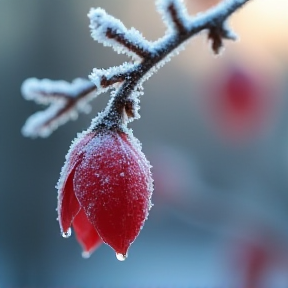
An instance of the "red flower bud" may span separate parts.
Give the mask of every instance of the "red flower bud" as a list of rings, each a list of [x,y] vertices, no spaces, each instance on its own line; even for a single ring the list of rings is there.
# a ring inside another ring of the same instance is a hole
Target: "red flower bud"
[[[66,159],[58,185],[58,207],[59,221],[63,236],[69,236],[70,226],[72,225],[78,240],[83,247],[85,254],[90,253],[99,246],[102,241],[114,249],[119,260],[124,260],[127,256],[128,249],[139,233],[147,217],[151,206],[152,180],[150,170],[150,165],[141,151],[141,147],[137,140],[129,133],[125,133],[121,131],[101,130],[101,131],[88,133],[78,138],[71,147]]]

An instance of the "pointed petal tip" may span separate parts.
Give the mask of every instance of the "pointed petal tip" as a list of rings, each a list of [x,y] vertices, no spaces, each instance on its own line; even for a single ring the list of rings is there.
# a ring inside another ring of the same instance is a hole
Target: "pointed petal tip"
[[[89,258],[92,253],[103,243],[95,228],[94,227],[89,221],[83,209],[81,209],[74,219],[72,223],[76,238],[82,247],[83,250],[82,255],[83,258]]]
[[[91,254],[89,251],[82,251],[81,255],[82,257],[82,258],[86,259],[90,258]]]
[[[115,251],[115,255],[117,259],[117,260],[121,261],[125,261],[128,257],[128,252],[130,245],[129,246],[129,247],[117,250],[116,249],[112,249]]]
[[[66,229],[68,230],[62,232],[62,237],[65,238],[69,238],[70,237],[72,233],[71,228]]]
[[[128,253],[125,254],[119,253],[116,252],[116,256],[117,260],[121,261],[125,261],[128,257]]]

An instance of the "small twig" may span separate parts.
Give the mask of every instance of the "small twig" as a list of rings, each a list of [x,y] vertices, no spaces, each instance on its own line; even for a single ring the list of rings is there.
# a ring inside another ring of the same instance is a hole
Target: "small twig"
[[[119,32],[114,29],[110,28],[108,28],[106,32],[106,34],[107,38],[112,39],[113,39],[119,43],[119,44],[138,55],[139,57],[143,58],[147,58],[151,56],[151,53],[142,47],[140,47],[136,44],[132,42],[128,39],[127,40],[126,35],[125,33],[119,34]]]
[[[179,14],[179,9],[176,8],[175,3],[171,3],[167,8],[167,10],[171,16],[172,20],[172,24],[173,22],[175,26],[178,32],[178,33],[182,35],[187,33],[187,29],[186,29],[181,16]]]
[[[70,87],[75,88],[73,84],[75,83],[62,82],[62,89],[53,89],[57,87],[50,86],[53,90],[48,89],[45,90],[45,86],[47,88],[47,80],[50,84],[50,80],[27,79],[22,86],[22,92],[26,99],[35,101],[41,104],[52,104],[46,110],[35,113],[28,118],[22,130],[23,135],[33,137],[39,137],[37,136],[45,137],[49,136],[51,132],[58,128],[58,126],[65,123],[70,119],[76,119],[79,111],[89,112],[90,105],[89,107],[85,101],[80,106],[81,100],[91,95],[96,89],[95,85],[88,80],[84,80],[78,88],[72,93],[73,89],[69,90]]]
[[[212,42],[212,50],[217,54],[223,45],[223,39],[236,39],[236,35],[229,29],[226,22],[229,17],[250,0],[229,0],[223,1],[215,7],[202,14],[197,15],[193,18],[188,15],[185,7],[181,0],[159,0],[157,5],[165,23],[168,27],[168,31],[164,37],[154,42],[149,42],[134,28],[128,30],[121,21],[109,15],[102,8],[92,9],[89,13],[91,34],[94,39],[106,46],[110,46],[119,53],[124,53],[131,57],[134,62],[128,63],[107,69],[94,69],[89,77],[94,84],[89,83],[85,80],[77,85],[73,82],[64,84],[65,92],[58,91],[57,81],[48,88],[40,81],[34,79],[34,91],[29,82],[24,83],[22,91],[26,99],[46,104],[51,103],[54,113],[42,112],[38,112],[37,118],[33,115],[27,120],[22,132],[27,136],[47,136],[60,125],[68,121],[71,117],[65,116],[78,114],[82,106],[90,101],[96,96],[112,88],[116,88],[109,103],[106,108],[92,123],[90,129],[94,130],[101,125],[110,128],[119,127],[127,122],[123,120],[123,112],[127,112],[125,116],[130,121],[138,117],[138,99],[143,82],[149,78],[157,69],[170,60],[171,56],[175,55],[181,45],[204,29],[208,31],[208,37]],[[31,122],[31,117],[34,119],[34,128]],[[58,111],[55,107],[59,104]],[[73,89],[77,91],[72,93]],[[38,120],[38,125],[35,124]]]
[[[42,96],[41,97],[42,99],[46,98],[47,99],[51,97],[51,98],[55,98],[57,99],[61,98],[65,99],[69,102],[74,102],[79,99],[79,100],[89,94],[95,91],[96,90],[96,86],[92,83],[88,83],[91,84],[87,87],[83,87],[83,90],[81,90],[74,96],[68,95],[70,94],[55,92],[57,91],[51,92],[46,92],[42,90],[35,90],[34,93]],[[110,87],[110,81],[107,81],[107,79],[103,79],[103,81],[109,85]]]

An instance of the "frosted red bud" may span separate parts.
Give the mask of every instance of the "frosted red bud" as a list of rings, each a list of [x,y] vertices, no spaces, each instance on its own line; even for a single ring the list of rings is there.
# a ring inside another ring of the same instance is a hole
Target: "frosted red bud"
[[[150,170],[150,165],[141,151],[141,147],[137,140],[129,133],[107,130],[102,130],[95,133],[89,133],[77,139],[69,151],[58,185],[59,194],[58,199],[58,210],[60,226],[63,233],[68,232],[69,226],[73,226],[77,238],[85,251],[91,253],[103,241],[112,247],[116,251],[118,260],[124,260],[127,256],[127,251],[131,244],[135,240],[144,224],[151,206],[152,180]]]

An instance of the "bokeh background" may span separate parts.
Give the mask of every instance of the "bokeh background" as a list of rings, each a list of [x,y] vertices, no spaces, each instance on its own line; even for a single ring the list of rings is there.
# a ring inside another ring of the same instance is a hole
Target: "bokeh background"
[[[111,248],[103,245],[88,259],[81,258],[81,250],[73,235],[68,239],[62,239],[56,218],[56,183],[72,138],[90,124],[91,118],[106,105],[109,95],[105,94],[94,100],[92,113],[62,126],[47,139],[28,139],[21,136],[21,128],[28,116],[44,108],[23,100],[20,93],[21,82],[30,77],[71,80],[77,77],[86,77],[94,67],[104,68],[120,64],[128,59],[95,42],[91,38],[86,15],[91,7],[101,6],[129,27],[133,26],[141,31],[147,39],[156,40],[166,32],[152,0],[127,0],[123,1],[103,0],[24,0],[0,0],[0,81],[1,85],[0,112],[0,287],[52,288],[83,287],[180,287],[283,288],[288,286],[288,52],[288,4],[286,0],[254,0],[231,18],[232,26],[240,37],[241,41],[225,43],[226,49],[219,58],[212,54],[204,33],[196,37],[187,46],[185,50],[145,83],[145,94],[141,100],[141,119],[131,124],[135,135],[141,140],[145,154],[152,164],[155,181],[154,206],[144,228],[130,250],[128,259],[124,262],[118,262]],[[202,11],[219,1],[193,0],[186,1],[190,13]]]

